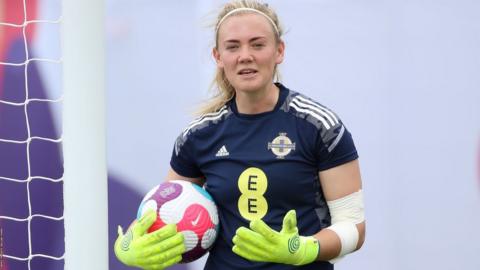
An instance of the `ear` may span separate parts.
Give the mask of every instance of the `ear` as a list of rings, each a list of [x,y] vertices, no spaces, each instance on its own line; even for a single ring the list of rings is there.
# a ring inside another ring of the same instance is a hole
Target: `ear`
[[[277,48],[276,55],[276,59],[275,63],[278,64],[282,63],[284,59],[285,45],[284,41],[282,40],[278,43]]]
[[[220,54],[217,48],[215,46],[212,51],[212,54],[216,62],[218,68],[223,68],[224,66],[224,65],[220,57]]]

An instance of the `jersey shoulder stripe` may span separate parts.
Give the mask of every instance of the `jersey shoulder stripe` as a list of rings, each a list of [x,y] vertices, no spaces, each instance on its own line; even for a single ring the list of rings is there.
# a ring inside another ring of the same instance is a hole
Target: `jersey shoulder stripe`
[[[315,125],[318,129],[322,129],[329,130],[332,128],[339,127],[341,123],[337,115],[332,111],[326,107],[315,101],[297,92],[291,91],[290,95],[287,97],[286,104],[284,110],[292,113],[298,117],[303,118]]]
[[[182,132],[177,138],[175,144],[175,150],[177,157],[182,147],[188,139],[188,135],[203,128],[207,127],[213,123],[217,123],[222,120],[227,118],[231,113],[231,112],[227,105],[225,105],[218,110],[218,111],[210,113],[205,114],[197,118],[191,122],[189,124]]]
[[[297,95],[294,99],[292,103],[294,102],[301,107],[307,108],[319,114],[323,117],[325,117],[332,126],[339,123],[338,119],[333,112],[320,104],[304,97],[301,96],[303,95]]]
[[[299,119],[303,119],[316,127],[320,134],[321,138],[329,152],[333,151],[345,133],[345,128],[337,115],[331,110],[319,103],[297,92],[291,90],[282,109],[294,115]]]
[[[229,110],[225,104],[224,106],[217,111],[215,112],[205,114],[197,118],[191,122],[190,122],[188,126],[181,134],[185,137],[191,130],[192,132],[201,128],[202,127],[208,126],[210,123],[215,122],[221,119],[224,115],[229,113]]]

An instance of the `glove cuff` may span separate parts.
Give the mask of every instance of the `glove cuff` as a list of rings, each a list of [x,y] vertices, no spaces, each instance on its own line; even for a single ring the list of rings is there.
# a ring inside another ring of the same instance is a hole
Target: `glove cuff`
[[[302,244],[304,247],[304,255],[301,260],[297,265],[304,265],[316,261],[317,258],[320,250],[320,244],[318,240],[314,237],[313,236],[307,237],[300,236],[300,240]]]

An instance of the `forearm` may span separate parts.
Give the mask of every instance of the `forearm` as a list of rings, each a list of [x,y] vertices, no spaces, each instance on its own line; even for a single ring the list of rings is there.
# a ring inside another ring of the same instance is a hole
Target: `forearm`
[[[319,242],[320,248],[319,253],[317,259],[319,261],[328,261],[338,257],[342,248],[341,243],[340,237],[333,231],[327,228],[320,230],[317,234],[313,235]],[[360,249],[363,244],[365,237],[365,221],[360,223],[356,225],[358,232],[358,241],[356,246],[356,250]]]

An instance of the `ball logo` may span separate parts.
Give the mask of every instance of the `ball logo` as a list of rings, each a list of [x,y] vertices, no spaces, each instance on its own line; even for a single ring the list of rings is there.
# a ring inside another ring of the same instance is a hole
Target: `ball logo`
[[[160,195],[164,198],[168,198],[167,197],[175,192],[175,190],[174,186],[170,186],[160,191]]]
[[[198,226],[197,225],[200,219],[201,215],[201,214],[202,213],[198,214],[197,218],[193,221],[190,223],[194,226]]]

